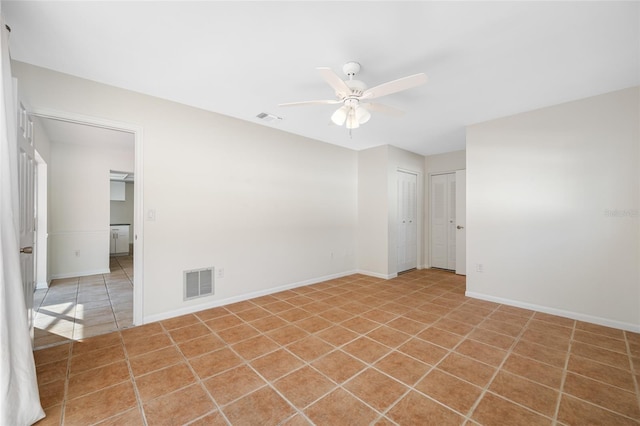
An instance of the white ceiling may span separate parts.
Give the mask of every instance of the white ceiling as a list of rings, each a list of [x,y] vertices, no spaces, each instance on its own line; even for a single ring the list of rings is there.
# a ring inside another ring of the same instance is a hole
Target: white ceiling
[[[350,2],[328,1],[317,2],[121,1],[110,2],[2,1],[2,11],[12,29],[11,50],[13,59],[186,104],[355,149],[390,144],[425,155],[465,148],[465,125],[640,84],[640,2],[399,2]],[[426,85],[383,98],[382,102],[408,111],[400,119],[376,114],[349,138],[346,128],[328,125],[334,105],[281,108],[278,103],[332,98],[333,92],[319,76],[314,67],[329,66],[340,74],[343,63],[354,60],[363,65],[359,78],[371,86],[423,71],[431,78]],[[254,117],[262,111],[281,116],[283,120],[266,124]]]

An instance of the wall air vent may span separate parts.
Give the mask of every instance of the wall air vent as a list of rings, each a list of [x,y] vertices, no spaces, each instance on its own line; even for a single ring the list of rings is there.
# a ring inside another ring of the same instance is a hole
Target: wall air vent
[[[189,300],[195,298],[206,296],[214,294],[214,267],[206,268],[195,270],[184,271],[184,300]]]
[[[264,121],[269,122],[273,122],[282,120],[284,118],[267,113],[263,112],[258,114],[257,115],[256,117]]]

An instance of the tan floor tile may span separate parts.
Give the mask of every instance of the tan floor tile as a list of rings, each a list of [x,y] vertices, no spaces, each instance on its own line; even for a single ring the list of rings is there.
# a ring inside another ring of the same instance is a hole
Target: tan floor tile
[[[239,325],[219,331],[217,331],[217,335],[225,342],[228,344],[232,344],[237,343],[256,336],[260,333],[255,328],[245,323]]]
[[[211,329],[215,331],[219,331],[223,330],[243,324],[243,321],[233,314],[228,314],[230,315],[219,316],[205,322],[206,325]]]
[[[191,426],[227,426],[228,424],[223,415],[219,411],[215,411],[215,412],[207,414],[207,415],[189,424]]]
[[[65,397],[65,386],[66,380],[63,378],[57,380],[46,383],[43,384],[39,383],[39,390],[40,400],[41,406],[45,409],[53,406],[60,405],[63,401]]]
[[[423,379],[415,386],[415,389],[435,399],[461,413],[466,414],[477,400],[483,389],[436,369],[434,369]]]
[[[92,351],[110,346],[111,346],[123,343],[121,337],[119,333],[112,333],[104,335],[89,338],[74,342],[73,345],[72,352],[74,356],[86,353]]]
[[[463,336],[467,335],[468,333],[472,331],[474,327],[472,325],[464,323],[447,318],[444,318],[439,321],[433,324],[433,326],[451,333],[456,334]]]
[[[286,345],[301,339],[309,335],[308,333],[294,325],[287,325],[281,328],[266,333],[267,336],[276,342],[281,345]]]
[[[630,370],[629,358],[627,354],[623,354],[580,342],[573,342],[571,349],[571,354],[575,355],[618,368]]]
[[[214,376],[203,383],[217,403],[223,406],[266,385],[266,382],[261,378],[250,368],[244,365],[242,365],[225,372]]]
[[[335,346],[341,346],[353,340],[359,336],[358,334],[339,325],[335,325],[331,327],[321,331],[315,335]]]
[[[434,365],[440,361],[449,351],[418,338],[413,338],[398,348],[398,350],[417,359],[430,365]]]
[[[136,407],[123,413],[117,415],[106,420],[102,422],[97,423],[97,426],[124,426],[122,425],[131,426],[143,426],[144,422],[139,408]]]
[[[312,366],[339,384],[344,382],[365,368],[367,366],[357,359],[339,350],[331,353],[312,363]]]
[[[334,349],[333,346],[314,336],[309,336],[287,346],[288,350],[305,361],[310,362],[326,354]]]
[[[242,359],[237,356],[229,349],[226,347],[189,360],[191,366],[201,379],[207,378],[231,368],[238,366],[242,363]]]
[[[271,315],[270,312],[260,307],[255,306],[251,308],[234,314],[245,321],[254,321]]]
[[[185,424],[202,416],[215,409],[215,405],[207,393],[197,384],[150,401],[143,405],[146,419],[149,425],[178,425]]]
[[[187,314],[189,315],[185,315],[161,321],[160,322],[163,327],[168,330],[184,327],[200,322],[196,316],[192,314]]]
[[[507,352],[492,346],[487,345],[470,339],[467,339],[455,348],[455,351],[461,354],[493,366],[498,367],[502,362],[506,356]]]
[[[289,310],[278,313],[277,315],[282,319],[289,322],[295,322],[312,316],[312,314],[308,312],[298,308],[294,308]]]
[[[432,425],[436,426],[455,425],[463,424],[464,418],[452,411],[412,390],[411,392],[395,405],[387,414],[389,418],[398,424],[403,425]]]
[[[110,417],[128,410],[136,406],[136,397],[134,392],[132,383],[129,381],[71,400],[67,401],[64,413],[65,425],[70,425],[91,424]]]
[[[170,338],[166,334],[162,333],[163,334],[157,334],[147,337],[139,338],[135,340],[132,339],[125,342],[125,347],[129,357],[134,357],[145,353],[150,352],[172,345]]]
[[[367,363],[373,363],[389,353],[392,349],[365,337],[361,337],[345,345],[342,350],[354,356]]]
[[[324,395],[334,388],[335,384],[326,378],[326,377],[310,367],[303,367],[277,380],[274,385],[282,394],[298,408],[304,408]]]
[[[200,320],[205,322],[210,320],[224,316],[229,315],[230,311],[229,311],[223,307],[215,307],[217,308],[212,308],[194,313]]]
[[[137,357],[129,358],[129,363],[134,376],[140,376],[166,367],[183,361],[183,357],[174,346],[170,346],[156,351],[146,353]]]
[[[284,349],[280,349],[276,351],[259,358],[258,358],[251,362],[252,367],[262,375],[266,379],[272,381],[287,374],[303,365],[303,362]]]
[[[333,308],[323,312],[318,315],[334,323],[338,323],[352,318],[356,315],[339,308]],[[395,317],[395,315],[392,316]]]
[[[288,325],[288,323],[280,318],[274,315],[270,315],[251,322],[251,326],[260,331],[264,333],[275,330]]]
[[[395,348],[399,346],[404,343],[411,338],[411,336],[402,332],[383,325],[373,330],[366,335],[367,337],[380,343],[391,348]]]
[[[377,308],[366,312],[360,315],[362,317],[379,323],[384,324],[396,318],[398,314],[391,313]]]
[[[136,378],[136,384],[140,397],[143,401],[147,401],[153,399],[195,383],[195,378],[186,363],[179,363],[150,373]]]
[[[569,372],[566,376],[563,391],[574,396],[591,403],[608,409],[635,419],[640,419],[640,409],[637,396],[633,393]]]
[[[504,350],[508,350],[515,343],[515,339],[509,336],[481,328],[477,328],[470,333],[468,337],[469,338],[482,343]]]
[[[632,373],[628,370],[624,370],[599,363],[579,356],[571,355],[568,364],[567,370],[623,389],[631,392],[635,392],[635,386]]]
[[[104,366],[125,359],[125,355],[121,344],[111,346],[71,357],[70,372],[71,375],[77,374],[88,370]]]
[[[261,425],[278,425],[284,420],[293,415],[295,411],[293,407],[289,404],[272,389],[268,387],[264,387],[234,402],[223,408],[223,412],[232,424]]]
[[[478,329],[484,329],[492,331],[513,337],[517,337],[521,333],[524,326],[523,324],[517,324],[512,323],[488,318],[478,325]]]
[[[501,426],[505,424],[514,425],[552,425],[552,420],[490,393],[486,393],[472,414],[472,418],[483,425],[492,425]]]
[[[179,343],[183,342],[207,335],[211,334],[211,331],[202,323],[198,322],[185,327],[177,328],[169,330],[169,333],[174,342]]]
[[[232,349],[245,359],[247,360],[251,360],[278,349],[279,345],[269,338],[263,335],[259,335],[236,344],[232,345]]]
[[[558,420],[567,425],[578,425],[585,424],[602,425],[637,426],[637,422],[629,418],[583,401],[565,394],[563,394],[560,404],[558,415]]]
[[[462,336],[434,327],[430,327],[420,333],[416,336],[421,339],[440,346],[447,349],[451,349],[456,345],[462,340]]]
[[[557,350],[533,343],[525,341],[519,341],[513,349],[513,352],[522,356],[530,358],[538,361],[547,364],[560,368],[564,368],[568,354],[566,352]]]
[[[69,357],[71,347],[71,343],[64,344],[45,349],[38,350],[34,351],[34,360],[36,365],[38,365],[66,359]]]
[[[126,362],[123,360],[105,366],[93,369],[89,371],[71,376],[68,381],[67,398],[75,398],[108,387],[130,380],[129,370]]]
[[[273,314],[277,314],[288,310],[294,308],[294,306],[286,302],[282,301],[278,299],[278,301],[273,303],[268,304],[263,306],[263,308],[267,310]]]
[[[250,301],[246,300],[230,304],[224,306],[227,310],[233,313],[235,313],[245,311],[250,309],[256,307],[256,305]]]
[[[378,417],[377,413],[342,389],[337,389],[309,407],[304,412],[313,423],[321,425],[345,425],[349,424],[354,425],[367,425]]]
[[[44,408],[44,410],[46,417],[45,417],[33,425],[40,426],[58,426],[62,424],[62,405],[56,405],[50,407]]]
[[[622,330],[599,325],[580,321],[576,321],[575,326],[576,330],[580,330],[612,338],[619,339],[624,339],[624,333]]]
[[[472,383],[478,386],[483,387],[487,384],[495,372],[495,368],[467,357],[454,353],[452,353],[445,358],[437,367],[455,376]]]
[[[553,417],[556,407],[559,395],[558,391],[549,388],[512,374],[500,371],[496,376],[488,389],[506,399],[525,406],[539,413],[549,417]]]
[[[356,396],[382,413],[410,389],[403,384],[374,369],[369,368],[364,371],[343,385],[348,390]]]
[[[618,339],[609,337],[580,330],[576,330],[573,337],[577,341],[599,347],[605,349],[626,354],[627,350],[625,339]]]
[[[511,354],[504,363],[503,368],[504,370],[528,379],[556,389],[560,388],[562,378],[563,370],[559,368],[546,364],[515,354]]]
[[[309,333],[316,333],[332,326],[331,322],[321,317],[317,316],[313,316],[301,320],[296,322],[295,325]]]
[[[414,359],[397,351],[394,351],[389,354],[375,363],[374,366],[381,371],[410,386],[412,386],[432,367],[424,363]]]
[[[55,381],[66,378],[67,374],[68,366],[68,359],[61,360],[44,364],[36,365],[36,372],[39,384],[43,384]]]
[[[138,340],[141,338],[146,338],[153,335],[157,334],[164,333],[164,330],[158,321],[133,328],[121,331],[122,337],[125,343]]]

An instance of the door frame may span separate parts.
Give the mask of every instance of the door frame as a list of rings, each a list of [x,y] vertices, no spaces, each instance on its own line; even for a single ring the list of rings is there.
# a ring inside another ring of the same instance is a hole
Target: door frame
[[[403,271],[399,271],[397,247],[398,237],[397,231],[398,227],[400,204],[399,206],[400,195],[398,185],[399,180],[397,174],[402,173],[409,174],[415,176],[416,180],[415,197],[416,209],[415,213],[416,217],[416,233],[415,237],[416,245],[416,269],[422,269],[422,261],[421,263],[422,254],[420,249],[421,233],[421,224],[422,222],[421,217],[420,186],[421,176],[419,172],[412,170],[401,168],[397,168],[395,178],[396,176],[396,199],[395,201],[396,205],[395,228],[395,252],[394,252],[396,268],[395,269],[396,274]]]
[[[134,236],[133,319],[133,325],[144,325],[144,290],[143,259],[144,235],[143,190],[143,127],[138,125],[70,112],[41,108],[34,108],[27,113],[37,117],[58,120],[73,123],[127,132],[134,134],[134,228],[136,232]]]

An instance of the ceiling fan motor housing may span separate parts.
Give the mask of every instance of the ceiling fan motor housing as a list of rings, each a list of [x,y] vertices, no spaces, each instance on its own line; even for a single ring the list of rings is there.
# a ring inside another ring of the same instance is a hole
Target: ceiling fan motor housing
[[[361,65],[357,62],[352,61],[345,64],[344,63],[343,70],[344,74],[348,76],[348,77],[352,77],[358,74],[361,68]]]

